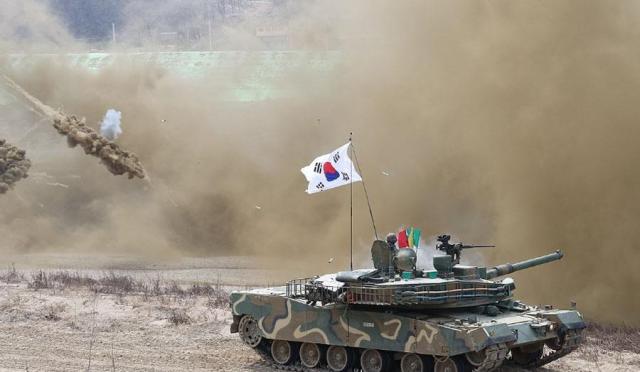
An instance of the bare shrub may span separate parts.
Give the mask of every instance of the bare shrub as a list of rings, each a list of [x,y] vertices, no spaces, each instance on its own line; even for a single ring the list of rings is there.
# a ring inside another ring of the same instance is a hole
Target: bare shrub
[[[190,324],[192,321],[185,310],[183,309],[178,309],[174,308],[169,310],[169,319],[168,317],[169,322],[175,326],[184,325]]]
[[[174,281],[172,281],[170,285],[166,287],[164,293],[168,295],[172,295],[182,297],[184,297],[189,293],[183,289]]]
[[[15,266],[16,265],[12,263],[4,273],[0,273],[0,280],[3,281],[8,284],[11,283],[17,283],[21,282],[25,280],[24,274],[21,273],[16,270]]]
[[[48,289],[52,288],[53,284],[49,281],[48,276],[44,271],[40,270],[40,271],[31,275],[31,279],[28,283],[28,287],[36,290],[43,289]]]
[[[86,275],[83,275],[77,272],[60,271],[48,273],[41,270],[31,275],[31,279],[28,283],[28,287],[34,289],[59,289],[63,290],[69,288],[89,288],[94,290],[98,283],[98,281]]]
[[[67,271],[57,271],[59,272],[50,273],[48,278],[51,283],[58,288],[63,289],[70,287],[86,287],[93,288],[97,283],[97,281],[89,276],[83,275],[77,272],[71,273]]]
[[[216,308],[227,308],[229,305],[229,293],[226,291],[221,289],[217,289],[212,292],[208,294],[208,301],[207,303],[209,307]]]
[[[205,284],[195,283],[189,288],[189,294],[193,296],[210,296],[217,291],[216,290],[216,289],[209,284]]]
[[[99,288],[98,286],[97,291],[102,293],[117,294],[125,294],[130,293],[134,291],[140,287],[136,281],[130,276],[126,275],[121,275],[111,272],[98,280]]]
[[[214,308],[228,307],[229,293],[219,286],[213,286],[207,283],[195,283],[185,289],[174,281],[168,286],[163,288],[160,292],[165,295],[171,295],[182,298],[189,297],[202,297],[206,296],[208,298],[207,303],[208,306]]]
[[[152,293],[156,296],[158,296],[162,294],[161,287],[162,289],[160,277],[156,277],[152,282]]]

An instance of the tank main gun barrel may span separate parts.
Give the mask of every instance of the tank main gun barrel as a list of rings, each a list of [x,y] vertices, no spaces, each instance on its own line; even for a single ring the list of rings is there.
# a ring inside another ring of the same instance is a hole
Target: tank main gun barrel
[[[536,266],[559,260],[563,257],[563,253],[559,250],[558,250],[553,253],[546,255],[526,260],[512,264],[510,263],[502,264],[487,270],[486,275],[486,279],[491,279],[500,276],[506,275],[512,273],[516,271],[527,269]]]

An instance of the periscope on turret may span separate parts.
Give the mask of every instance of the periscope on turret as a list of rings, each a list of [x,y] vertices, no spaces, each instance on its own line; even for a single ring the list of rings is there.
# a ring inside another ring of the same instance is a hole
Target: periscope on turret
[[[376,240],[370,249],[374,268],[355,270],[293,280],[281,287],[233,292],[230,299],[234,320],[230,330],[274,366],[298,365],[310,370],[324,366],[333,372],[359,369],[365,372],[378,372],[397,369],[403,372],[414,371],[457,372],[470,371],[490,371],[508,363],[524,368],[537,368],[574,351],[582,340],[582,331],[586,326],[581,314],[574,308],[565,310],[527,305],[514,298],[515,282],[512,278],[495,279],[503,275],[559,260],[564,256],[560,251],[512,264],[483,267],[458,264],[463,249],[472,247],[461,243],[451,244],[449,235],[440,235],[438,249],[447,253],[433,257],[433,271],[416,268],[416,252],[411,248],[397,248],[394,234],[389,234],[386,241]]]

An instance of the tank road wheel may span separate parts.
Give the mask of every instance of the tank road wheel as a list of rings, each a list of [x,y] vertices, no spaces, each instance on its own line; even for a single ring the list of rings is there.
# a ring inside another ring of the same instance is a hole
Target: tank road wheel
[[[564,341],[557,337],[557,338],[550,339],[545,341],[545,344],[550,348],[555,351],[558,351],[563,348],[564,344]]]
[[[346,348],[341,346],[332,345],[328,348],[326,357],[327,365],[329,369],[336,372],[340,372],[345,371],[350,368],[353,364],[354,360],[354,356],[352,351]]]
[[[434,366],[434,372],[465,372],[468,370],[466,361],[464,357],[456,356],[457,357],[436,358]]]
[[[244,343],[253,348],[257,347],[262,341],[262,336],[259,329],[257,321],[253,317],[246,315],[242,317],[239,323],[238,330],[241,339]]]
[[[304,367],[311,368],[315,368],[319,366],[321,362],[322,358],[322,351],[319,345],[312,343],[303,343],[300,348],[300,357],[301,363]]]
[[[281,365],[287,365],[293,363],[297,358],[297,353],[298,351],[295,344],[285,340],[274,340],[271,345],[271,354],[275,362]]]
[[[390,368],[391,360],[388,354],[382,351],[374,349],[368,349],[361,353],[360,364],[363,372],[379,372],[388,371]]]
[[[404,354],[400,362],[401,372],[429,372],[433,370],[433,361],[431,357],[424,357],[420,355],[412,353],[407,353],[409,354]]]
[[[544,344],[535,344],[531,345],[527,345],[522,347],[511,349],[511,353],[512,359],[517,365],[524,366],[528,365],[542,358],[544,350]]]
[[[465,356],[467,360],[472,366],[477,367],[478,367],[484,364],[488,357],[486,353],[487,349],[482,349],[482,350],[474,352],[469,352],[465,354]]]

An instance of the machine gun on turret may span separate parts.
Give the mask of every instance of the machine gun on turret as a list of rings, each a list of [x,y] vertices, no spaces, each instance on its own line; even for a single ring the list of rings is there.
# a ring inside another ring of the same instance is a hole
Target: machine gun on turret
[[[460,259],[461,253],[463,249],[474,248],[478,248],[495,247],[495,245],[466,245],[461,243],[451,244],[450,242],[451,236],[446,234],[437,236],[437,242],[436,249],[443,251],[448,255],[452,257],[453,263],[454,265],[460,263]]]

